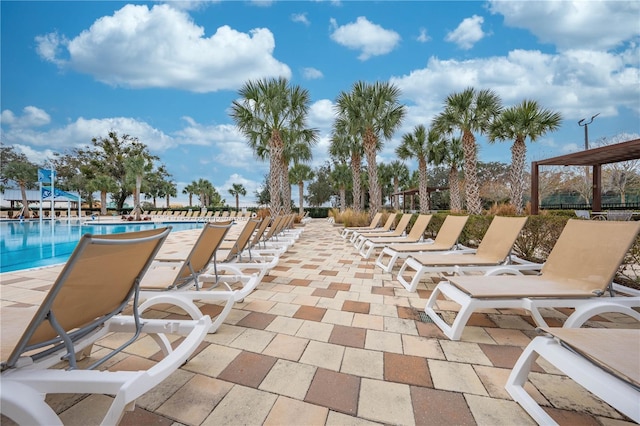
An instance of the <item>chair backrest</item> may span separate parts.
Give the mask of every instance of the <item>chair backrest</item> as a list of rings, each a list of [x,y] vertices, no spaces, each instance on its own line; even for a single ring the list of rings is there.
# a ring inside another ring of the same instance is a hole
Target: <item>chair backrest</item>
[[[220,213],[221,214],[219,210],[218,210],[214,213],[213,217],[216,218],[220,217]]]
[[[377,227],[379,224],[382,218],[382,212],[379,212],[375,214],[369,226],[368,227],[372,229]]]
[[[207,223],[204,227],[198,238],[192,247],[190,252],[181,266],[174,281],[173,286],[181,286],[185,284],[195,282],[198,276],[207,268],[227,233],[232,225],[231,221]]]
[[[223,211],[221,215],[221,217],[229,217],[230,214],[229,211]]]
[[[627,221],[631,220],[632,214],[632,212],[623,210],[619,211],[614,211],[610,210],[608,211],[607,212],[607,220],[614,221]]]
[[[588,210],[575,210],[574,212],[576,216],[577,217],[583,219],[590,219],[590,214]]]
[[[267,228],[271,222],[271,216],[267,216],[262,218],[259,226],[256,230],[250,243],[250,246],[253,247],[257,245],[261,242]]]
[[[100,328],[103,323],[123,310],[138,290],[140,281],[170,231],[171,227],[126,233],[99,235],[86,234],[82,236],[68,260],[8,358],[2,369],[14,367],[23,353],[51,346],[66,347],[71,363],[75,364],[73,342]],[[33,359],[38,359],[38,352],[30,355]]]
[[[400,219],[390,236],[400,236],[404,233],[410,222],[413,215],[409,213],[407,214],[403,214]]]
[[[453,247],[457,242],[462,231],[468,220],[469,216],[462,216],[448,215],[445,219],[437,233],[434,243],[446,247]]]
[[[501,262],[505,260],[509,254],[519,234],[528,218],[526,216],[522,217],[511,217],[495,216],[480,243],[477,249],[477,255],[496,262]]]
[[[229,251],[226,257],[222,262],[227,262],[232,260],[237,257],[240,257],[242,253],[246,248],[254,232],[260,223],[259,219],[252,219],[247,221],[237,238],[234,242],[233,247]]]
[[[267,241],[275,237],[281,228],[281,222],[285,221],[285,216],[276,216],[272,218],[271,223],[263,238],[263,241]]]
[[[386,231],[390,230],[393,226],[395,222],[397,215],[396,213],[390,213],[383,227],[382,226],[382,230]]]
[[[237,213],[235,210],[233,210],[229,212],[229,217],[234,218],[236,217]]]
[[[640,222],[632,221],[619,222],[613,221],[585,221],[574,219],[570,219],[565,226],[541,270],[541,274],[558,279],[570,280],[578,287],[592,291],[597,294],[604,292],[613,279],[617,270],[640,230]]]
[[[428,225],[432,218],[432,215],[421,214],[417,218],[414,223],[410,231],[407,236],[408,238],[413,240],[418,241],[424,233]]]

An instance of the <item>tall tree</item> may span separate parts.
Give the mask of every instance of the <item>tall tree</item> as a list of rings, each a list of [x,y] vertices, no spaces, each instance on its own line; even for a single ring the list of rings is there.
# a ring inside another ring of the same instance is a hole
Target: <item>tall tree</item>
[[[510,194],[511,202],[514,206],[518,215],[523,213],[523,196],[525,184],[524,179],[524,173],[526,157],[526,141],[527,137],[533,142],[550,131],[558,130],[562,120],[560,113],[541,108],[535,100],[523,100],[520,104],[506,109],[491,123],[489,134],[489,141],[494,142],[498,140],[512,140],[510,178]]]
[[[339,116],[334,123],[329,150],[331,157],[338,162],[348,162],[351,168],[353,208],[356,212],[360,212],[363,208],[362,201],[362,188],[360,176],[361,175],[362,159],[364,152],[363,146],[360,138],[355,129],[350,127],[347,117]]]
[[[3,147],[0,169],[3,182],[13,181],[18,184],[21,194],[23,209],[23,218],[31,218],[28,203],[28,198],[26,192],[27,189],[34,188],[38,179],[37,174],[38,166],[30,162],[24,154],[16,152],[12,147]]]
[[[393,193],[396,194],[393,198],[393,205],[395,209],[400,210],[400,196],[399,194],[401,181],[403,184],[404,189],[406,189],[406,184],[409,180],[409,170],[406,164],[399,160],[395,160],[388,164],[389,171],[393,185]]]
[[[346,163],[343,162],[335,164],[330,173],[330,182],[337,188],[339,193],[340,207],[340,211],[343,212],[346,210],[346,188],[351,180],[351,174],[349,166]]]
[[[299,193],[299,215],[304,215],[304,182],[310,180],[314,178],[314,174],[312,170],[308,165],[300,163],[296,163],[289,171],[289,181],[294,183],[298,185]]]
[[[370,201],[370,216],[373,217],[381,208],[382,196],[378,180],[376,158],[376,154],[382,146],[382,139],[390,139],[395,131],[401,124],[406,112],[405,106],[399,103],[400,93],[399,89],[391,83],[386,82],[370,84],[360,81],[354,84],[350,93],[341,92],[336,103],[336,111],[339,117],[343,117],[348,123],[348,127],[350,135],[357,135],[363,142],[363,147],[367,161]]]
[[[448,180],[450,204],[449,209],[454,212],[458,212],[462,210],[462,201],[460,192],[459,171],[459,166],[464,160],[464,155],[462,147],[462,141],[460,137],[442,138],[435,146],[434,165],[446,164],[448,167]]]
[[[188,185],[185,186],[182,192],[182,194],[187,194],[188,196],[188,200],[189,206],[193,206],[192,199],[193,199],[193,195],[198,192],[197,183],[196,181],[192,181],[192,183]]]
[[[168,209],[170,206],[170,197],[176,197],[177,195],[177,186],[175,182],[168,180],[163,183],[160,195],[166,197],[166,208]]]
[[[128,178],[134,182],[133,200],[134,204],[134,209],[132,213],[136,221],[141,220],[141,204],[140,206],[141,198],[140,199],[142,183],[145,175],[151,171],[153,166],[149,159],[141,153],[127,157],[125,161],[125,169]]]
[[[284,201],[283,194],[287,194],[288,178],[287,158],[285,143],[314,143],[317,139],[317,130],[307,128],[306,121],[310,104],[310,97],[308,91],[296,86],[291,86],[286,78],[278,78],[247,82],[240,90],[239,94],[241,99],[233,102],[231,110],[231,116],[239,129],[246,137],[250,146],[258,158],[264,159],[269,158],[270,166],[270,178],[269,187],[272,215],[285,211],[290,211],[290,199]]]
[[[240,195],[245,196],[247,192],[245,188],[242,184],[236,183],[235,182],[229,190],[229,193],[233,196],[235,197],[236,209],[236,211],[239,211],[239,199]]]
[[[418,163],[420,212],[424,214],[430,209],[428,187],[428,162],[440,163],[442,156],[436,147],[441,140],[441,134],[434,129],[427,130],[424,125],[417,125],[412,133],[408,133],[403,136],[401,144],[396,149],[396,155],[402,159],[416,158]]]
[[[315,179],[309,183],[307,188],[308,196],[304,198],[310,205],[315,207],[320,206],[329,201],[334,193],[329,176],[330,176],[331,168],[330,164],[327,161],[324,165],[317,167],[314,171]]]
[[[112,177],[105,175],[97,175],[91,180],[89,182],[88,186],[90,191],[96,191],[100,193],[100,200],[101,204],[100,209],[101,215],[107,215],[107,194],[115,192],[118,190],[118,185],[116,181]]]
[[[462,131],[462,146],[464,157],[465,193],[468,211],[472,214],[481,214],[482,206],[477,178],[477,147],[474,132],[481,134],[488,132],[491,123],[500,113],[502,108],[499,96],[491,90],[482,90],[478,91],[470,87],[458,93],[454,93],[448,96],[445,102],[444,111],[435,118],[432,127],[442,134],[452,134],[456,130]]]

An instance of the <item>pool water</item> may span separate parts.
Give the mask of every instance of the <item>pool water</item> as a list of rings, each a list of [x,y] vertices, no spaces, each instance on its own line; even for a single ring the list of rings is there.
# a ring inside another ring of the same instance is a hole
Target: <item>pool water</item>
[[[15,221],[0,222],[0,273],[58,264],[66,261],[75,248],[81,236],[86,233],[97,234],[106,234],[127,232],[167,226],[172,225],[172,231],[199,229],[203,228],[203,223],[166,223],[152,222],[141,224],[94,224],[86,225],[79,222],[58,222],[52,227],[50,222],[28,221],[21,222]]]

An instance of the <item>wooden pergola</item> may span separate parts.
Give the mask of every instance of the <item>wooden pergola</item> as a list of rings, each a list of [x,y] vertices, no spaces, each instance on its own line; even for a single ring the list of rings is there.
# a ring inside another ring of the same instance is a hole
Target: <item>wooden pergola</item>
[[[539,214],[539,166],[579,166],[592,167],[592,211],[601,211],[602,205],[601,165],[608,164],[637,159],[640,159],[640,139],[636,139],[625,142],[599,147],[543,160],[531,162],[531,214]]]
[[[392,196],[401,195],[403,198],[403,211],[407,211],[406,204],[406,196],[411,196],[412,200],[415,195],[419,193],[419,188],[412,188],[410,189],[391,194]],[[431,192],[439,192],[450,189],[447,187],[427,187],[427,191],[429,199],[429,203],[431,204]]]

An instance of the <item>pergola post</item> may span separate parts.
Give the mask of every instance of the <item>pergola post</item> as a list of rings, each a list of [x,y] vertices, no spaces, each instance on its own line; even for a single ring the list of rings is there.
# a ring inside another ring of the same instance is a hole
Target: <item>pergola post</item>
[[[596,211],[598,212],[602,211],[602,199],[601,176],[601,166],[602,165],[598,164],[593,165],[592,180],[592,211]]]
[[[537,215],[539,212],[539,169],[538,162],[532,162],[531,169],[531,215]]]

